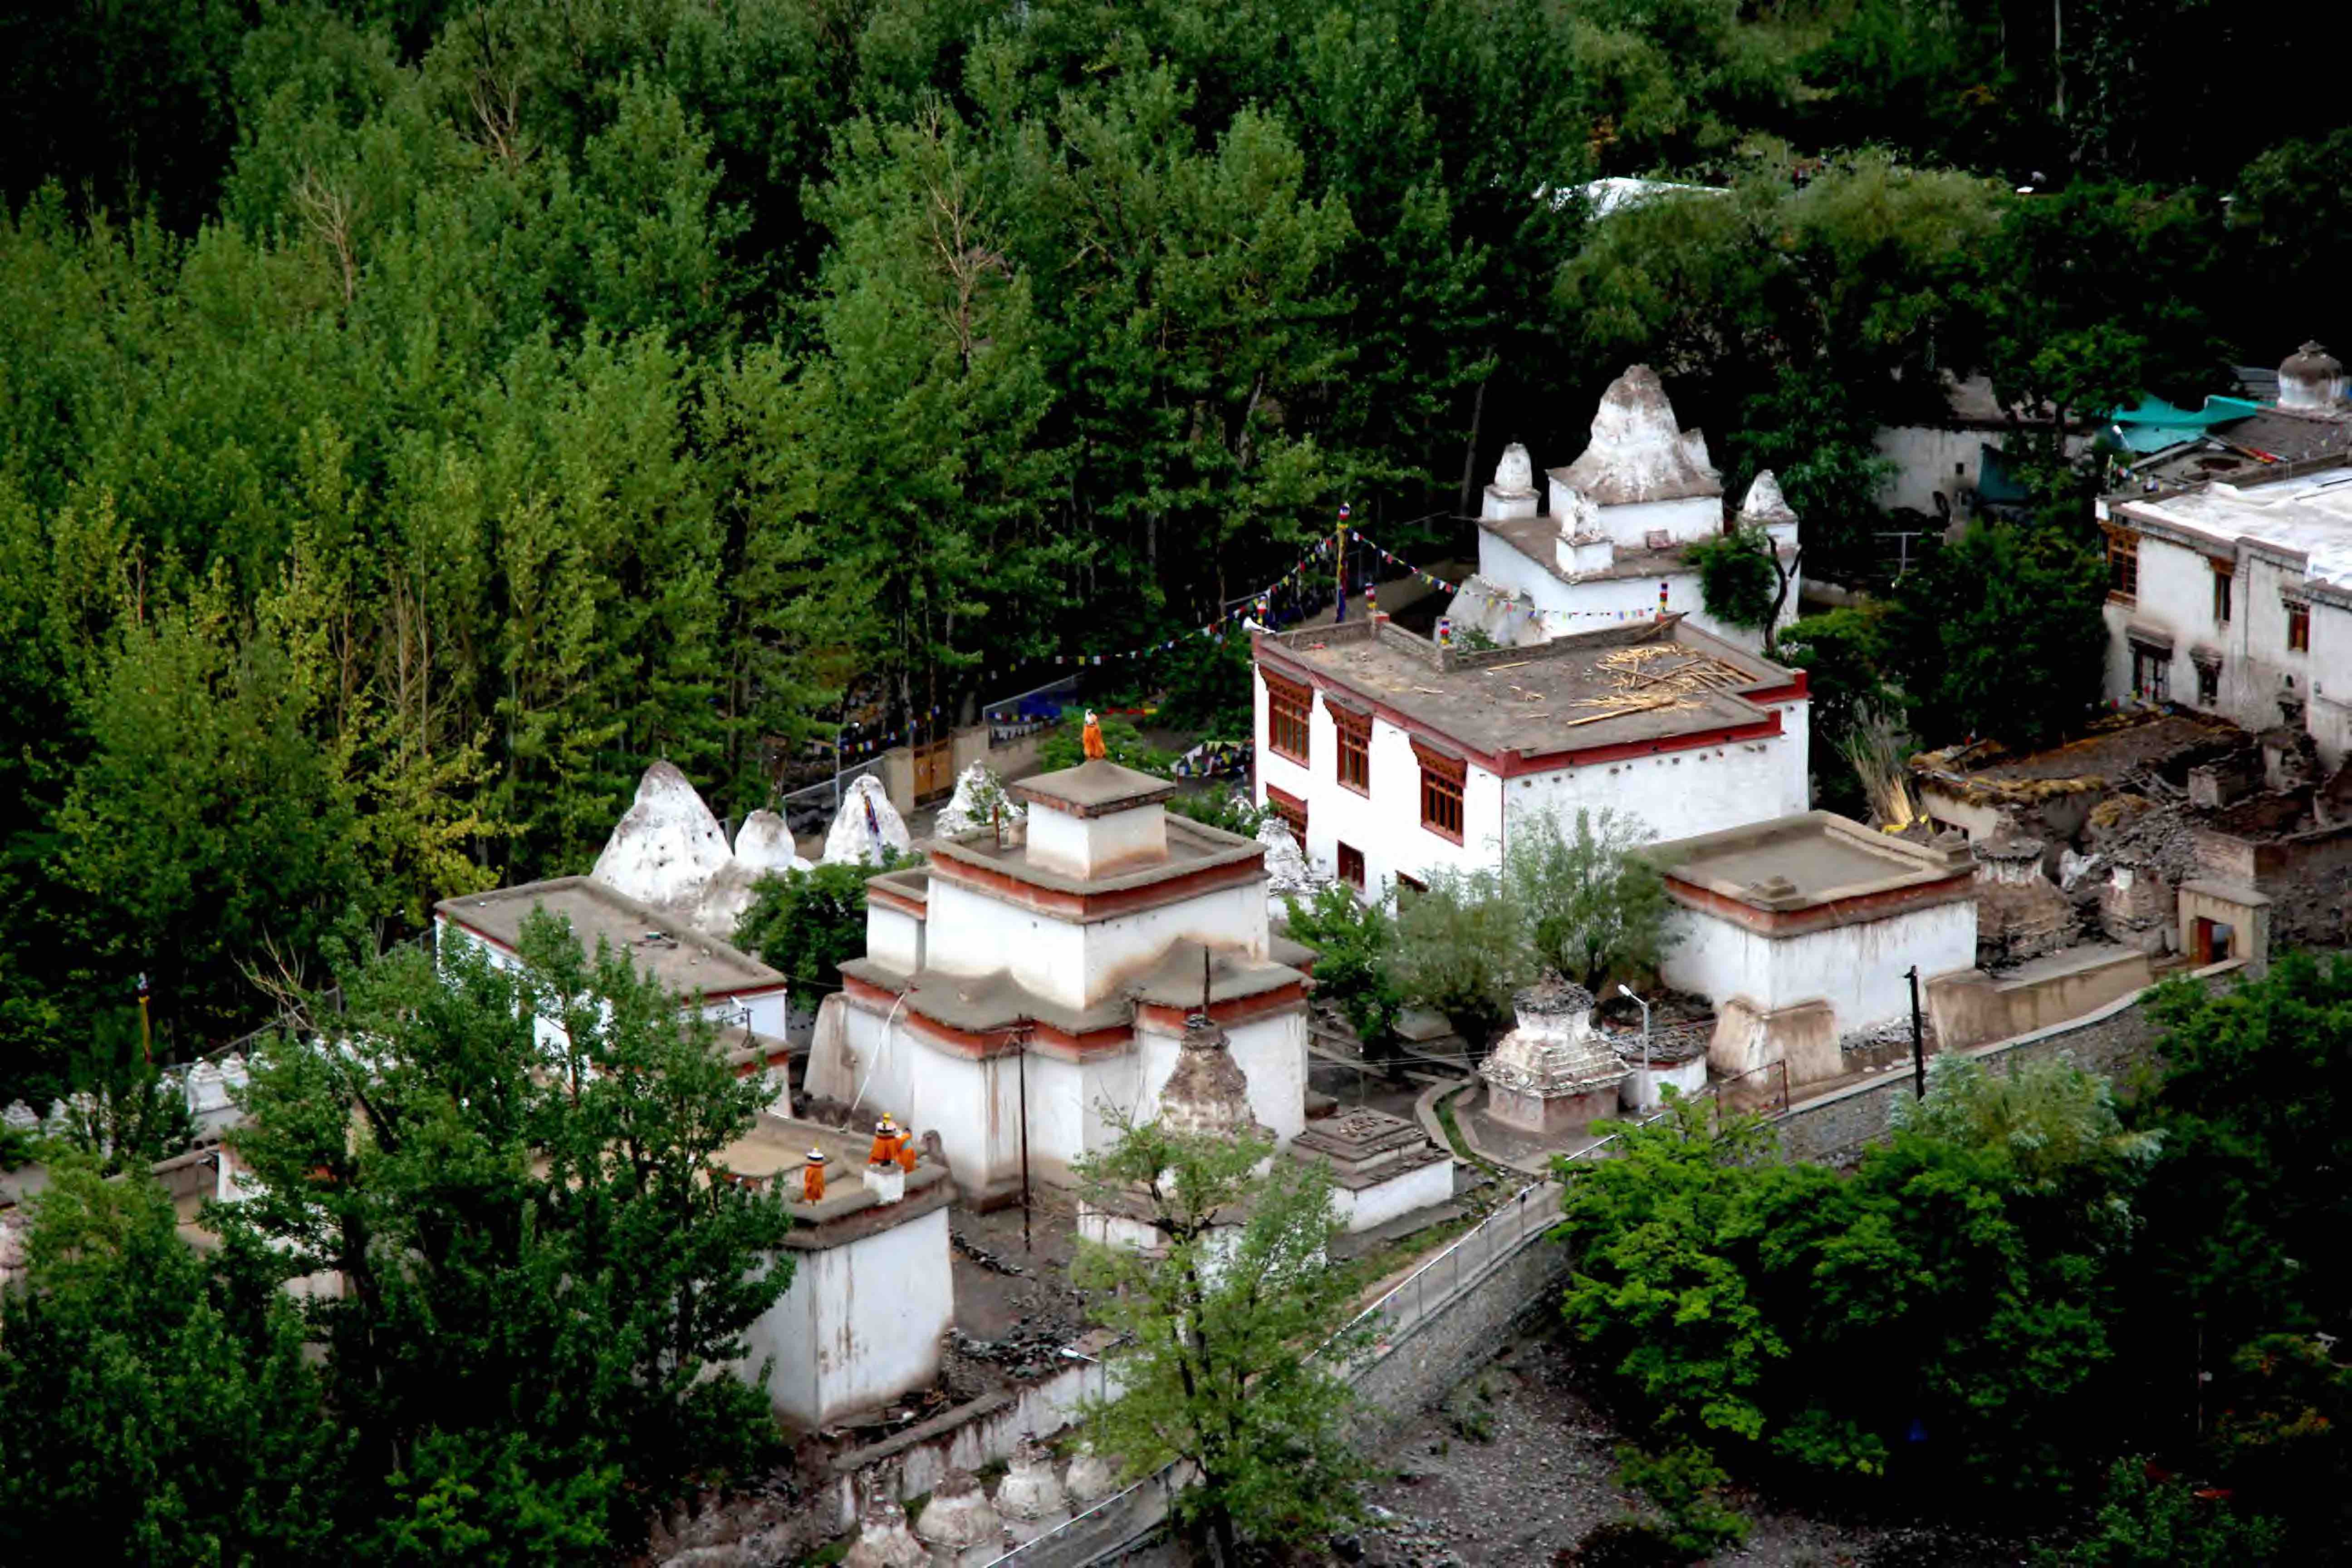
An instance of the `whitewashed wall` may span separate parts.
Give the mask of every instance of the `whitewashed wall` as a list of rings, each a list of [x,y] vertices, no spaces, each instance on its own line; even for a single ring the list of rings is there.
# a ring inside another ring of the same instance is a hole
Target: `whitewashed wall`
[[[1689,623],[1751,653],[1761,650],[1764,639],[1759,630],[1730,626],[1707,615],[1698,574],[1684,569],[1642,577],[1606,577],[1570,584],[1499,537],[1482,529],[1479,541],[1479,574],[1509,593],[1525,593],[1537,606],[1553,614],[1545,629],[1552,637],[1601,629],[1607,626],[1648,618],[1659,609],[1659,584],[1667,586],[1666,610],[1685,614]],[[1801,577],[1792,581],[1777,624],[1783,627],[1798,617]]]
[[[1795,723],[1801,727],[1804,704],[1797,703],[1783,714],[1784,734],[1755,741],[1736,742],[1526,775],[1508,781],[1508,811],[1513,819],[1548,809],[1570,823],[1578,810],[1612,809],[1643,822],[1648,839],[1685,837],[1808,810],[1804,734],[1785,732]]]
[[[1441,1160],[1413,1169],[1372,1186],[1354,1191],[1334,1186],[1333,1204],[1348,1233],[1365,1231],[1416,1210],[1447,1203],[1454,1196],[1454,1171],[1452,1160]]]
[[[1500,865],[1507,832],[1505,816],[1550,809],[1571,820],[1576,810],[1614,808],[1641,817],[1653,838],[1686,837],[1808,810],[1809,702],[1780,703],[1781,735],[1504,779],[1472,763],[1465,777],[1464,841],[1458,847],[1423,826],[1420,819],[1420,764],[1406,731],[1378,717],[1371,721],[1370,796],[1342,786],[1337,779],[1337,732],[1318,691],[1311,721],[1310,767],[1303,768],[1266,747],[1265,682],[1257,679],[1258,803],[1264,805],[1269,784],[1308,802],[1308,860],[1328,874],[1336,874],[1337,847],[1343,842],[1364,851],[1368,894],[1377,894],[1401,873],[1423,881],[1439,866],[1465,869]]]
[[[902,1224],[829,1249],[793,1252],[795,1277],[784,1295],[744,1334],[749,1354],[734,1370],[748,1382],[758,1377],[762,1363],[772,1357],[766,1385],[773,1410],[804,1427],[823,1426],[850,1413],[879,1407],[900,1394],[928,1386],[939,1374],[942,1342],[954,1316],[947,1207],[941,1206]]]
[[[1933,975],[1973,967],[1976,954],[1975,904],[1965,900],[1794,936],[1770,938],[1717,916],[1676,906],[1669,927],[1680,937],[1662,964],[1662,975],[1668,985],[1702,994],[1719,1005],[1739,995],[1770,1011],[1819,998],[1831,1003],[1841,1034],[1909,1016],[1909,988],[1904,972],[1916,963],[1923,984]]]
[[[2215,621],[2210,559],[2200,550],[2143,535],[2138,542],[2138,590],[2132,606],[2109,603],[2104,611],[2110,636],[2106,652],[2105,695],[2121,701],[2133,697],[2134,650],[2125,632],[2133,624],[2172,633],[2172,657],[2168,673],[2170,700],[2198,708],[2199,688],[2190,649],[2200,645],[2221,650],[2222,659],[2213,712],[2258,731],[2281,722],[2278,699],[2284,694],[2306,700],[2305,721],[2327,766],[2339,765],[2352,746],[2352,611],[2326,602],[2312,602],[2310,647],[2305,653],[2288,649],[2284,590],[2304,588],[2302,573],[2257,553],[2243,552],[2237,557],[2231,620],[2225,625]]]

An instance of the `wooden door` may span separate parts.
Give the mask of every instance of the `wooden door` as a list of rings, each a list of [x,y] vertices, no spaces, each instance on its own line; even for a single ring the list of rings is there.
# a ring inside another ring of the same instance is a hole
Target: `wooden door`
[[[944,739],[919,743],[913,749],[913,795],[917,804],[926,804],[950,795],[953,788],[952,740]]]

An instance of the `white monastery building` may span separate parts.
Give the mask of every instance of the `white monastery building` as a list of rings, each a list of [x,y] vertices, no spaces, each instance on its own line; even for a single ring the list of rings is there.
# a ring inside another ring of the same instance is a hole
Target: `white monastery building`
[[[771,1038],[782,1051],[787,998],[787,977],[754,958],[674,915],[626,896],[589,876],[551,879],[446,900],[436,906],[436,945],[446,952],[453,942],[471,942],[501,968],[519,968],[522,925],[530,914],[542,910],[565,921],[592,959],[601,943],[628,957],[640,973],[651,977],[724,1029],[731,1027]],[[556,1025],[541,1019],[542,1037],[557,1033]]]
[[[2109,563],[2107,696],[2182,703],[2262,731],[2299,710],[2327,767],[2339,766],[2352,749],[2352,469],[2339,450],[2311,461],[2245,465],[2218,460],[2215,477],[2181,482],[2145,481],[2151,489],[2104,498],[2096,508],[2106,532]],[[2283,364],[2277,416],[2338,426],[2352,419],[2342,365],[2314,344]]]
[[[1068,1187],[1075,1161],[1116,1141],[1119,1116],[1144,1121],[1164,1111],[1191,1035],[1196,1057],[1211,1037],[1252,1123],[1296,1157],[1328,1159],[1344,1189],[1350,1223],[1367,1226],[1426,1203],[1434,1184],[1451,1196],[1451,1160],[1438,1179],[1423,1161],[1361,1130],[1308,1139],[1305,966],[1311,954],[1271,931],[1264,845],[1166,812],[1174,784],[1097,759],[1010,784],[1027,814],[927,841],[929,863],[868,880],[866,954],[841,965],[845,988],[822,1006],[804,1087],[810,1095],[896,1114],[905,1124],[936,1131],[964,1201],[984,1206],[1015,1198],[1025,1182]]]
[[[1906,971],[1916,966],[1923,997],[1931,978],[1973,969],[1977,954],[1976,859],[1958,833],[1926,846],[1886,835],[1830,813],[1813,811],[1655,845],[1647,853],[1662,868],[1673,910],[1661,976],[1668,986],[1706,995],[1718,1009],[1708,1060],[1716,1073],[1731,1078],[1784,1062],[1791,1086],[1833,1077],[1843,1070],[1840,1042],[1849,1036],[1908,1016],[1912,995]]]
[[[1644,619],[1528,647],[1474,652],[1440,647],[1380,618],[1256,637],[1256,798],[1284,817],[1313,866],[1376,897],[1396,883],[1418,887],[1436,868],[1498,866],[1514,822],[1533,813],[1612,809],[1641,823],[1649,837],[1687,837],[1808,807],[1808,698],[1805,674],[1770,663],[1677,617]]]
[[[1700,626],[1747,648],[1761,647],[1760,633],[1716,623],[1705,613],[1697,571],[1685,559],[1690,545],[1724,533],[1724,489],[1699,430],[1680,430],[1658,376],[1638,363],[1610,385],[1591,422],[1590,446],[1571,465],[1549,471],[1547,496],[1537,492],[1530,454],[1517,443],[1507,447],[1480,506],[1477,574],[1465,584],[1447,611],[1454,627],[1475,627],[1500,645],[1518,646],[1592,629],[1601,624],[1665,613],[1684,613]],[[1780,621],[1794,619],[1799,597],[1796,564],[1798,522],[1769,472],[1759,476],[1742,508],[1740,521],[1765,530],[1791,575]]]

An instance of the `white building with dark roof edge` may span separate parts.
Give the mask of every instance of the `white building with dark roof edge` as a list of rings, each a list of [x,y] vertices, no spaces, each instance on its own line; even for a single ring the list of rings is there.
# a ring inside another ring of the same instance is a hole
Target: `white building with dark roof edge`
[[[1377,897],[1395,883],[1423,884],[1436,868],[1498,866],[1515,823],[1533,814],[1612,810],[1637,820],[1649,837],[1687,837],[1807,809],[1810,703],[1805,674],[1774,664],[1675,617],[1643,620],[1526,647],[1471,652],[1440,647],[1383,619],[1255,637],[1256,799],[1287,819],[1313,866]]]

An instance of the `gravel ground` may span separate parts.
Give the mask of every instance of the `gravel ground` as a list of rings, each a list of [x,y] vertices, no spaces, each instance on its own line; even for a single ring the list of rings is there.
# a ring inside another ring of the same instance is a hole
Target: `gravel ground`
[[[1549,1337],[1522,1344],[1399,1432],[1384,1452],[1397,1474],[1366,1493],[1378,1512],[1356,1541],[1336,1542],[1328,1561],[1390,1568],[1552,1568],[1597,1525],[1643,1510],[1639,1500],[1615,1487],[1613,1452],[1621,1438],[1573,1383],[1574,1367],[1565,1347]],[[1754,1524],[1745,1547],[1719,1555],[1715,1562],[1843,1568],[1906,1568],[1917,1563],[1986,1568],[2028,1561],[2024,1545],[1883,1520],[1837,1519],[1784,1510],[1751,1493],[1729,1499]],[[1484,1421],[1483,1441],[1461,1430]]]

